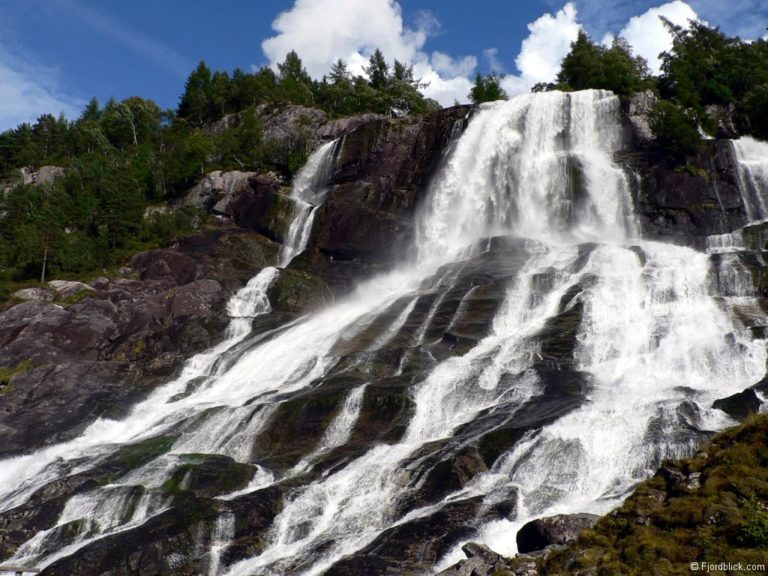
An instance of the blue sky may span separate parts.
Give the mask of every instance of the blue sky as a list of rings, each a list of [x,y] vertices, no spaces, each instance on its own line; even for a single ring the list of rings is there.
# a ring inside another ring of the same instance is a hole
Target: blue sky
[[[653,56],[669,42],[658,22],[658,12],[680,22],[696,16],[731,33],[752,39],[764,33],[768,22],[768,4],[762,0],[676,0],[672,2],[637,0],[474,0],[222,0],[215,3],[203,0],[0,0],[0,130],[49,112],[75,116],[92,95],[102,100],[138,95],[154,99],[163,107],[175,108],[187,75],[201,59],[215,69],[251,68],[279,62],[287,49],[296,48],[313,75],[320,77],[330,62],[340,56],[358,68],[375,45],[381,47],[388,58],[397,57],[414,65],[417,74],[431,83],[427,93],[445,104],[465,98],[473,73],[497,69],[508,74],[505,86],[510,93],[526,90],[536,81],[549,80],[580,26],[598,41],[624,32],[639,52]]]

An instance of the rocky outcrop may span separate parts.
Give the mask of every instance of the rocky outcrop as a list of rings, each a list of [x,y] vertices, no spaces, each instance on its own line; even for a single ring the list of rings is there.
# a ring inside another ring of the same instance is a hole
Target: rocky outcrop
[[[222,171],[218,170],[205,175],[198,183],[177,202],[176,206],[190,206],[217,214],[228,215],[228,206],[236,194],[247,188],[250,179],[258,175],[254,172],[232,171]]]
[[[88,285],[69,282],[52,282],[54,289],[46,292],[53,301],[33,300],[18,304],[0,313],[0,368],[9,374],[0,383],[0,457],[28,451],[49,443],[70,438],[99,416],[118,416],[154,386],[172,377],[188,356],[213,344],[220,338],[228,320],[223,307],[231,294],[274,258],[276,246],[260,235],[233,228],[223,228],[180,242],[175,248],[141,253],[132,259],[133,278],[98,279]]]
[[[295,260],[292,266],[321,277],[340,294],[347,291],[356,279],[368,276],[387,267],[407,253],[413,237],[414,218],[429,178],[437,167],[448,144],[466,125],[471,109],[467,107],[453,107],[430,115],[368,121],[344,136],[337,154],[328,196],[317,212],[309,248],[303,256]]]
[[[541,550],[553,545],[564,545],[577,538],[580,532],[594,526],[600,517],[593,514],[573,514],[569,515],[559,515],[537,519],[527,523],[517,532],[516,539],[519,553],[528,553]]]
[[[646,90],[632,95],[628,99],[623,101],[623,110],[631,128],[636,144],[640,146],[648,146],[656,140],[651,127],[651,114],[658,101],[658,97],[650,90]]]
[[[711,407],[721,410],[733,418],[738,421],[743,421],[749,416],[758,412],[762,404],[761,400],[756,393],[755,390],[750,388],[739,393],[715,401]]]
[[[637,212],[643,236],[650,239],[659,239],[700,248],[704,246],[705,236],[729,233],[747,224],[747,214],[739,188],[738,179],[730,142],[720,140],[706,140],[698,155],[683,166],[670,165],[666,158],[651,150],[641,153],[633,152],[624,156],[624,161],[628,163],[637,176],[635,191]]]

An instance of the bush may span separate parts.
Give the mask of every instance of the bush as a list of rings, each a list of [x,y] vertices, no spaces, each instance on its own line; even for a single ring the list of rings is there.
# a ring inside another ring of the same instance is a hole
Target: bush
[[[750,128],[750,132],[757,137],[768,140],[768,84],[764,84],[755,88],[748,93],[745,99],[744,109]]]
[[[697,153],[701,145],[701,139],[695,118],[692,114],[670,102],[662,100],[658,102],[651,114],[651,127],[656,139],[656,143],[660,150],[666,154],[673,160],[677,162],[684,161],[686,157]]]
[[[768,512],[764,511],[760,511],[755,509],[748,520],[742,525],[739,535],[739,540],[744,546],[755,548],[768,549]]]

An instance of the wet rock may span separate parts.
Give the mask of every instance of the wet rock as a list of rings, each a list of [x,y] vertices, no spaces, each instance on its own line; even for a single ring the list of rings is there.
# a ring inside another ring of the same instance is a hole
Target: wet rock
[[[396,526],[385,531],[370,544],[361,550],[337,562],[325,573],[329,576],[339,576],[353,574],[375,575],[413,573],[425,571],[430,568],[459,541],[468,539],[476,535],[476,529],[471,526],[471,521],[479,509],[482,498],[475,498],[447,504],[440,510],[429,515]]]
[[[566,544],[577,537],[580,532],[594,526],[600,517],[592,514],[572,514],[570,515],[559,515],[537,519],[527,523],[518,531],[516,539],[519,552],[526,553],[542,550],[548,546]]]
[[[319,278],[298,270],[281,269],[278,276],[271,286],[269,292],[269,298],[274,310],[285,312],[289,314],[302,314],[332,303],[333,295],[329,287]]]
[[[761,399],[757,395],[754,389],[750,388],[734,395],[714,401],[712,408],[721,410],[733,418],[738,421],[742,421],[750,415],[758,412],[762,403]]]
[[[198,533],[198,526],[202,523],[212,523],[218,514],[212,501],[190,497],[176,498],[172,508],[153,517],[138,527],[98,539],[48,566],[43,573],[49,576],[69,576],[73,574],[95,574],[94,567],[98,567],[99,573],[111,576],[133,576],[137,574],[144,576],[185,576],[199,572],[200,562],[196,548]]]
[[[255,468],[250,465],[236,462],[230,457],[218,455],[195,454],[181,456],[182,463],[177,466],[163,487],[167,492],[176,493],[183,491],[188,491],[199,497],[213,497],[233,492],[245,487],[254,475]]]
[[[640,176],[637,192],[637,209],[645,237],[652,238],[662,238],[681,244],[697,247],[702,245],[705,236],[728,233],[747,224],[746,209],[739,189],[738,178],[730,145],[727,141],[708,140],[704,142],[701,152],[685,166],[670,166],[664,158],[651,152],[634,156],[626,160]]]

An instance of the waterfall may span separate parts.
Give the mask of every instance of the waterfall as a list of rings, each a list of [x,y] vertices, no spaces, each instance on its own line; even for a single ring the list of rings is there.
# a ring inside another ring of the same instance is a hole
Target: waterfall
[[[263,534],[263,549],[253,557],[225,562],[220,552],[235,535],[233,516],[224,513],[212,550],[218,571],[231,576],[343,573],[366,573],[354,564],[356,554],[373,555],[397,531],[418,536],[420,526],[442,510],[461,511],[464,527],[444,543],[454,549],[440,563],[452,563],[468,531],[500,552],[514,554],[514,532],[530,518],[564,512],[604,512],[618,504],[638,481],[650,475],[664,458],[689,454],[710,432],[734,424],[725,414],[711,408],[713,400],[742,390],[763,377],[766,363],[765,341],[755,339],[734,310],[752,297],[735,262],[722,258],[730,272],[719,279],[712,258],[730,256],[736,240],[712,239],[709,253],[639,238],[628,178],[613,156],[625,146],[618,99],[607,91],[533,94],[482,106],[450,150],[426,191],[418,216],[414,259],[358,286],[348,298],[250,344],[216,365],[204,363],[226,352],[219,347],[191,361],[181,378],[159,389],[121,422],[99,420],[75,440],[0,464],[0,510],[25,502],[34,490],[55,479],[91,468],[121,445],[173,434],[172,449],[99,489],[72,497],[70,510],[103,501],[115,508],[100,530],[140,529],[140,523],[174,502],[158,502],[128,516],[129,488],[140,484],[148,494],[163,484],[191,452],[226,455],[254,469],[249,486],[215,497],[226,508],[269,487],[282,489],[282,507]],[[297,206],[280,265],[305,248],[315,205],[322,201],[334,145],[327,145],[315,154],[293,189]],[[280,418],[291,417],[290,406],[303,406],[309,419],[313,409],[330,404],[337,409],[318,419],[316,435],[299,438],[303,451],[292,460],[269,459],[264,444],[287,433]],[[15,557],[47,565],[93,540],[89,535],[73,543],[38,535],[22,546]],[[263,294],[271,280],[258,276],[229,305],[230,314],[240,319],[269,309]],[[462,482],[445,485],[431,478],[469,452],[484,461]],[[381,398],[406,405],[386,435],[373,436],[367,420],[386,408]],[[487,327],[472,323],[480,313],[487,315]],[[205,383],[187,386],[202,375]]]
[[[768,186],[768,143],[758,141],[751,137],[746,136],[732,142],[737,171],[739,186],[747,213],[748,219],[751,222],[768,219],[768,206],[765,191]]]
[[[250,333],[253,318],[271,312],[268,291],[280,272],[272,265],[263,269],[230,299],[226,308],[230,321],[223,341],[208,351],[198,354],[188,361],[179,378],[154,393],[145,401],[136,406],[125,421],[98,420],[74,441],[43,450],[35,454],[10,459],[0,466],[0,511],[10,509],[24,501],[38,488],[57,476],[73,474],[87,468],[62,464],[65,459],[74,461],[86,454],[93,456],[93,463],[107,456],[117,443],[139,442],[186,421],[195,422],[181,402],[173,403],[192,389],[204,390],[214,382],[224,369],[221,359]],[[143,492],[147,487],[158,492],[181,459],[178,455],[191,452],[229,455],[236,459],[247,459],[250,451],[247,445],[263,426],[270,408],[252,410],[232,407],[214,411],[207,416],[202,416],[211,405],[203,401],[192,410],[205,422],[205,427],[190,426],[174,444],[171,453],[130,472],[116,483],[71,497],[53,528],[39,532],[28,542],[20,547],[13,559],[21,563],[36,563],[44,566],[104,535],[136,526],[168,508],[164,503],[171,500],[160,493]],[[294,212],[285,243],[280,249],[278,265],[283,267],[306,248],[311,221],[307,201],[312,200],[318,204],[324,199],[338,140],[320,146],[296,176],[291,197],[302,205]],[[273,477],[268,471],[257,469],[250,486],[254,487]],[[213,541],[216,571],[225,543]],[[238,432],[232,433],[245,418],[252,422]],[[68,541],[61,545],[63,531],[69,532]],[[252,418],[256,411],[261,418]]]

